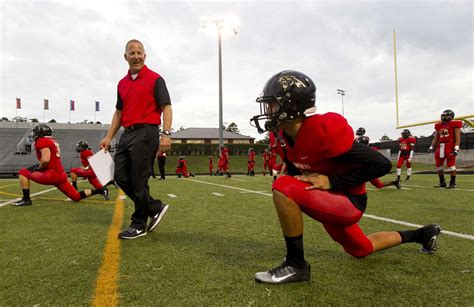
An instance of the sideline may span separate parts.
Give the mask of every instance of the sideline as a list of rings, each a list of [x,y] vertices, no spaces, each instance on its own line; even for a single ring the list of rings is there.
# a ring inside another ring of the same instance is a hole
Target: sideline
[[[118,277],[120,261],[120,241],[116,236],[120,232],[123,221],[124,207],[124,192],[119,189],[115,204],[115,209],[111,225],[108,232],[107,239],[103,253],[102,265],[100,266],[97,278],[94,296],[92,302],[92,306],[118,306]]]
[[[267,196],[272,196],[272,194],[240,188],[230,186],[221,184],[212,183],[195,179],[187,179],[191,181],[205,184],[227,188],[246,192],[251,193]],[[403,225],[418,228],[424,225],[420,225],[402,221],[395,220],[368,214],[364,214],[363,217],[387,222],[395,224]],[[442,234],[457,237],[474,241],[474,236],[468,234],[458,233],[445,230],[442,230]]]

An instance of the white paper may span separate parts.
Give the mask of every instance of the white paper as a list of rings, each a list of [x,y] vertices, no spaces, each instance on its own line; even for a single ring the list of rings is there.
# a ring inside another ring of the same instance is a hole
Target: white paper
[[[102,185],[106,184],[113,180],[114,176],[114,163],[112,158],[109,152],[105,152],[104,150],[100,150],[95,154],[88,159],[89,164],[95,173]]]

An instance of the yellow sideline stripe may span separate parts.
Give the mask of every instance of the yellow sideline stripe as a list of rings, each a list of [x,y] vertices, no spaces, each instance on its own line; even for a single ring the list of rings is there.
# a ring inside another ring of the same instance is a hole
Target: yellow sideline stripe
[[[111,225],[110,226],[105,247],[103,254],[103,258],[96,282],[95,292],[92,303],[92,306],[118,306],[118,276],[120,260],[120,241],[116,236],[120,232],[123,220],[124,204],[123,196],[124,194],[122,190],[119,190],[118,196],[115,202],[115,209]]]

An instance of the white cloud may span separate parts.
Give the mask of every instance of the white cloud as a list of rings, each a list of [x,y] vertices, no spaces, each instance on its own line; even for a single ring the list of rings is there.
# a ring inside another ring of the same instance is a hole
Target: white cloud
[[[341,112],[341,97],[336,92],[337,87],[346,90],[344,101],[345,114],[353,128],[364,126],[373,140],[386,133],[395,138],[401,132],[395,129],[395,110],[393,48],[393,29],[397,29],[397,52],[400,112],[400,123],[404,124],[437,119],[443,109],[450,108],[460,115],[474,113],[472,60],[473,48],[472,18],[473,6],[471,1],[326,1],[283,2],[167,1],[28,1],[2,0],[1,5],[1,47],[0,115],[10,117],[15,116],[15,97],[21,97],[23,106],[18,115],[42,119],[42,98],[50,98],[50,110],[46,112],[46,119],[69,121],[68,99],[76,100],[76,110],[71,114],[73,122],[94,119],[94,100],[101,101],[101,111],[95,114],[100,121],[109,123],[115,106],[117,81],[127,72],[127,64],[123,58],[124,45],[129,38],[138,38],[144,42],[147,54],[147,65],[165,77],[174,103],[174,127],[214,127],[218,122],[217,36],[211,33],[203,33],[200,29],[200,16],[236,15],[240,22],[237,34],[222,39],[224,122],[236,122],[242,134],[260,137],[247,121],[260,110],[255,100],[269,76],[283,69],[301,70],[311,76],[317,85],[317,104],[319,112]],[[433,126],[412,127],[414,134],[429,134]]]

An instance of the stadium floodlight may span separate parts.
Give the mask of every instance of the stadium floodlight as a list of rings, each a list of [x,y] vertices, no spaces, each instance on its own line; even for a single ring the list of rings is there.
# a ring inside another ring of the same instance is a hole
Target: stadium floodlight
[[[223,113],[222,90],[222,57],[221,38],[224,33],[229,33],[238,34],[234,26],[238,23],[236,18],[230,16],[225,18],[221,17],[201,17],[201,28],[206,29],[210,29],[214,28],[217,29],[218,35],[218,63],[219,85],[219,125],[218,123],[219,131],[219,155],[222,145],[223,147]]]
[[[341,95],[342,101],[342,114],[344,117],[344,103],[343,98],[345,95],[345,91],[341,89],[337,89],[337,93]]]

